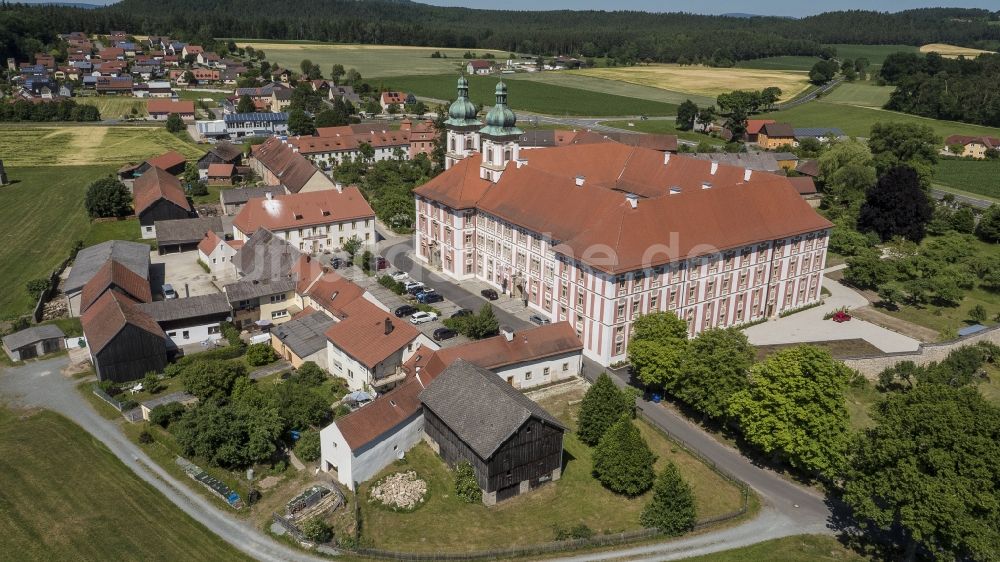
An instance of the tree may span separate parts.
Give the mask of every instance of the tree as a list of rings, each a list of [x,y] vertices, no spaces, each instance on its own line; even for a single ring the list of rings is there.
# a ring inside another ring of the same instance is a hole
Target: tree
[[[835,61],[829,60],[822,60],[815,63],[809,72],[809,81],[817,85],[826,83],[833,79],[840,68]]]
[[[722,418],[728,414],[728,406],[733,394],[746,388],[749,383],[749,372],[754,361],[755,353],[745,334],[734,328],[706,330],[691,341],[682,368],[682,373],[672,391],[674,395],[696,410],[712,418]]]
[[[163,390],[164,386],[158,375],[154,372],[149,372],[143,377],[142,382],[143,390],[152,394],[156,394]]]
[[[883,175],[892,168],[900,166],[907,166],[916,170],[925,183],[934,176],[934,166],[937,161],[937,154],[941,141],[930,126],[916,123],[896,122],[876,122],[871,128],[868,143],[879,174]]]
[[[342,249],[353,259],[354,256],[362,246],[362,242],[357,236],[353,236],[342,244]]]
[[[248,376],[246,368],[242,363],[232,361],[216,360],[202,360],[183,367],[180,376],[185,389],[203,401],[208,400],[225,398],[230,394],[237,379]]]
[[[165,124],[167,131],[173,133],[177,133],[185,130],[185,125],[180,115],[176,113],[170,113],[167,119]]]
[[[607,488],[613,492],[634,497],[646,492],[653,484],[655,477],[653,465],[656,459],[638,429],[627,416],[623,416],[607,430],[594,450],[593,457],[593,471],[597,479]]]
[[[331,418],[330,403],[308,387],[291,381],[286,381],[285,383],[274,386],[269,393],[270,404],[276,409],[280,417],[284,422],[284,428],[290,430],[303,429],[324,424]]]
[[[889,537],[902,537],[906,558],[912,559],[920,545],[936,558],[963,560],[995,560],[1000,548],[1000,451],[1000,409],[986,401],[976,389],[939,384],[919,384],[905,392],[892,392],[876,404],[871,413],[876,425],[853,440],[843,476],[845,502],[852,508],[854,518],[869,530],[886,532]]]
[[[308,75],[310,71],[314,65],[310,59],[304,59],[300,61],[300,70],[303,75]]]
[[[306,361],[297,368],[292,380],[300,384],[314,387],[319,386],[329,378],[328,374],[313,361]]]
[[[278,359],[277,354],[271,345],[267,343],[256,343],[247,347],[245,359],[248,365],[252,367],[256,367],[270,364]]]
[[[699,111],[698,106],[688,99],[686,100],[678,106],[676,122],[676,127],[681,130],[687,131],[692,129]]]
[[[345,76],[346,72],[344,66],[341,64],[337,63],[332,65],[330,75],[331,79],[335,85],[340,85],[341,79]]]
[[[898,166],[887,171],[873,188],[869,189],[864,203],[861,207],[858,219],[858,229],[863,232],[869,231],[874,232],[884,241],[899,236],[918,243],[924,238],[926,226],[933,216],[933,207],[921,185],[919,176],[913,168],[906,166]]]
[[[293,109],[289,112],[288,123],[288,128],[290,133],[294,135],[315,135],[316,129],[312,119],[301,109]]]
[[[150,423],[166,428],[181,417],[186,410],[185,406],[177,401],[172,403],[160,405],[155,407],[150,411],[149,418]]]
[[[301,433],[299,438],[295,444],[295,453],[300,459],[306,462],[311,462],[316,460],[320,457],[321,453],[320,432],[311,429]]]
[[[881,304],[886,307],[894,310],[901,301],[905,298],[905,293],[901,285],[896,282],[888,282],[878,286],[877,293],[879,297]]]
[[[988,313],[985,308],[982,304],[977,304],[971,309],[969,314],[971,319],[978,323],[981,323],[986,321],[988,317]]]
[[[975,220],[975,216],[971,209],[963,206],[954,212],[950,218],[950,225],[953,230],[960,233],[973,233],[976,225]]]
[[[653,495],[649,502],[644,508],[640,516],[640,523],[647,528],[656,528],[662,533],[668,536],[677,536],[693,529],[696,521],[696,511],[693,493],[690,486],[683,478],[673,462],[669,462],[663,471],[658,475],[653,488]]]
[[[252,113],[256,112],[256,107],[251,98],[248,94],[243,94],[240,98],[237,105],[236,110],[237,113]]]
[[[495,316],[491,303],[484,303],[476,315],[469,320],[468,325],[468,330],[466,335],[472,339],[477,340],[497,335],[499,332],[499,323]]]
[[[127,187],[113,176],[109,176],[95,181],[89,185],[85,197],[85,204],[88,214],[91,218],[122,217],[127,215],[131,212],[132,202],[132,197]]]
[[[856,140],[849,140],[835,143],[819,157],[818,163],[821,175],[824,180],[824,205],[840,209],[856,208],[864,198],[865,194],[877,181],[877,175],[872,154],[865,144]]]
[[[828,352],[812,346],[804,345],[780,351],[752,367],[749,387],[733,395],[729,411],[738,421],[744,437],[753,445],[798,469],[815,474],[830,474],[839,467],[843,457],[848,429],[848,415],[844,402],[844,394],[850,375],[849,370],[841,363],[833,360]]]
[[[975,232],[978,237],[984,241],[993,243],[1000,242],[1000,206],[993,204],[985,211],[976,227]]]
[[[671,312],[662,312],[641,316],[633,324],[632,337],[628,347],[628,357],[632,367],[632,371],[643,384],[671,390],[682,373],[681,366],[687,347],[688,324]]]
[[[303,523],[301,529],[304,536],[311,541],[318,543],[328,543],[333,537],[333,531],[330,525],[317,516],[309,519]]]
[[[455,467],[455,491],[456,495],[467,503],[478,503],[482,501],[482,490],[479,485],[476,477],[474,469],[468,461],[463,461]]]
[[[39,278],[37,279],[33,279],[27,282],[25,286],[25,290],[34,301],[36,301],[40,298],[42,294],[49,290],[51,286],[50,280],[47,278]]]
[[[619,390],[607,373],[602,373],[587,391],[581,403],[578,419],[577,435],[582,442],[591,446],[597,445],[610,426],[626,415],[631,416],[634,406],[629,402],[623,392]]]
[[[283,426],[277,412],[271,408],[249,408],[238,402],[222,405],[213,400],[208,400],[187,411],[173,426],[172,432],[185,454],[203,458],[214,465],[226,468],[242,468],[269,459],[277,450],[277,442]]]

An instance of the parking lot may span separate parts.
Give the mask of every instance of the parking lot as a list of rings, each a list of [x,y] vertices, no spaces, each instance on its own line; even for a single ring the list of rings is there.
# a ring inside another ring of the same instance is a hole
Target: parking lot
[[[213,283],[211,274],[205,272],[197,262],[199,255],[197,251],[160,255],[154,250],[151,254],[150,283],[154,295],[162,295],[162,287],[164,283],[171,284],[178,297],[197,296],[217,293],[219,292]]]

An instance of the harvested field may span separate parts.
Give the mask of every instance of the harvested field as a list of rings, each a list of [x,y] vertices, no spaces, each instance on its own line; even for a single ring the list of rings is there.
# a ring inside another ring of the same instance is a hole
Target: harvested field
[[[619,81],[714,98],[721,93],[737,90],[757,90],[773,86],[782,89],[782,100],[791,99],[809,87],[807,74],[803,72],[738,68],[714,68],[697,66],[683,67],[676,65],[667,65],[658,64],[645,66],[583,69],[575,72],[582,75]]]

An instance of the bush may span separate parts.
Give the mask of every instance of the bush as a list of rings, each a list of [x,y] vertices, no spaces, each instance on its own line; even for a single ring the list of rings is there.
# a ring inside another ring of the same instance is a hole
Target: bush
[[[473,467],[468,461],[464,461],[456,466],[455,477],[455,493],[467,503],[477,503],[482,501],[482,491],[477,481]]]
[[[165,388],[159,377],[155,372],[148,372],[142,380],[143,390],[152,394],[156,394],[160,392]]]
[[[207,196],[209,192],[208,187],[205,182],[199,181],[191,183],[188,187],[188,191],[189,195],[194,196]]]
[[[557,541],[561,541],[575,539],[589,539],[594,535],[594,531],[585,524],[581,523],[569,529],[562,528],[561,526],[555,526],[554,531],[554,539]]]
[[[302,364],[296,371],[293,377],[296,382],[312,387],[319,386],[329,378],[326,373],[315,362],[307,361]]]
[[[398,295],[401,295],[405,293],[405,287],[403,283],[395,280],[388,275],[382,275],[377,278],[379,284]]]
[[[248,365],[255,367],[266,365],[272,363],[278,359],[277,353],[274,350],[268,343],[258,343],[248,346],[246,353],[246,360]]]
[[[310,430],[301,433],[299,440],[295,443],[295,453],[302,461],[309,462],[317,460],[320,456],[321,452],[320,435],[317,431]]]
[[[37,278],[39,279],[34,279],[27,282],[25,288],[26,290],[33,300],[37,300],[45,292],[49,290],[50,286],[50,282],[48,278]]]
[[[333,531],[331,526],[317,517],[314,517],[303,523],[301,527],[301,531],[306,538],[314,542],[321,543],[326,543],[333,539]]]
[[[228,341],[231,346],[241,346],[245,344],[240,337],[240,332],[231,322],[222,322],[220,326],[221,332],[224,338]]]
[[[150,422],[165,428],[169,427],[169,425],[180,418],[186,409],[182,404],[177,402],[157,406],[150,411]]]
[[[146,430],[144,430],[139,433],[138,440],[141,444],[151,444],[154,440],[150,432]]]
[[[203,260],[199,259],[198,258],[197,263],[202,269],[205,273],[209,273],[211,272],[209,267]]]

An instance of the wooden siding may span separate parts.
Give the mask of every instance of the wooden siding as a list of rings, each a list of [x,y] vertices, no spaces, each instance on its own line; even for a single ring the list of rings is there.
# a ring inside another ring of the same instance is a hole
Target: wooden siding
[[[153,225],[155,221],[191,218],[191,213],[172,202],[161,198],[139,214],[139,218],[141,226],[148,226]]]
[[[158,335],[150,333],[135,326],[127,325],[95,356],[95,366],[99,380],[111,380],[117,382],[122,382],[140,379],[150,371],[161,372],[167,363],[166,341]]]
[[[550,475],[554,469],[561,469],[563,430],[534,417],[530,418],[488,459],[482,459],[465,443],[433,412],[424,406],[425,431],[429,437],[437,443],[443,460],[451,466],[467,460],[472,464],[480,487],[488,493],[518,485],[521,481],[529,481],[535,486],[539,478]]]

